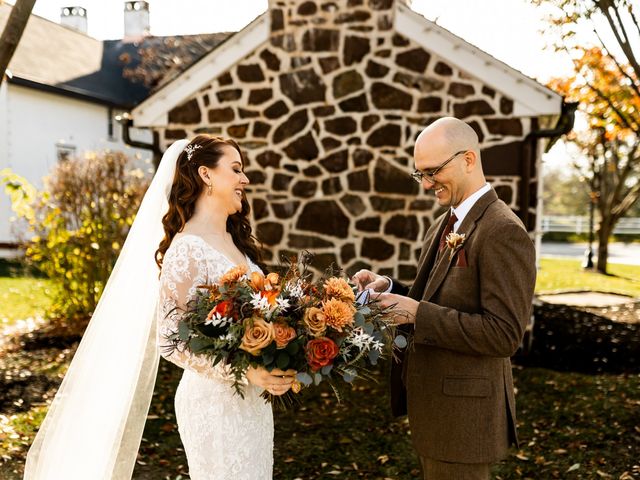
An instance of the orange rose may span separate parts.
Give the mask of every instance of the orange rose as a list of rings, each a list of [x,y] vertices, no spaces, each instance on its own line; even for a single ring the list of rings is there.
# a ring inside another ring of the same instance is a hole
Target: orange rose
[[[274,331],[274,336],[278,349],[282,349],[292,340],[296,338],[296,333],[295,329],[285,324],[280,322],[273,323]]]
[[[335,298],[331,298],[323,303],[322,312],[325,318],[326,324],[338,331],[342,331],[343,327],[348,326],[353,324],[355,310],[353,306]]]
[[[326,328],[326,324],[325,317],[321,309],[314,307],[310,307],[305,311],[303,320],[306,325],[308,330],[314,337],[318,337],[324,335]]]
[[[231,284],[237,282],[242,276],[246,274],[247,270],[247,266],[241,265],[240,266],[236,266],[232,268],[225,273],[221,276],[218,283],[221,285]]]
[[[272,324],[260,318],[254,318],[245,322],[245,331],[242,339],[240,348],[255,356],[259,356],[262,349],[268,346],[274,340],[274,328]]]
[[[331,298],[336,298],[348,302],[355,302],[355,295],[351,287],[344,279],[336,277],[332,277],[325,281],[324,285],[325,291],[325,295]]]
[[[314,372],[317,371],[323,367],[331,364],[333,360],[339,353],[339,349],[336,343],[328,337],[321,337],[308,341],[306,348],[306,356],[309,365]]]

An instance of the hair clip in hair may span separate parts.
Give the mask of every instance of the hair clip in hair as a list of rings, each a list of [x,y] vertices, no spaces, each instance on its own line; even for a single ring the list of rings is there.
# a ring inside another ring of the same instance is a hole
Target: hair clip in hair
[[[201,145],[195,144],[196,145],[189,144],[184,149],[187,155],[187,161],[191,161],[193,155],[197,149],[201,149],[202,147]]]

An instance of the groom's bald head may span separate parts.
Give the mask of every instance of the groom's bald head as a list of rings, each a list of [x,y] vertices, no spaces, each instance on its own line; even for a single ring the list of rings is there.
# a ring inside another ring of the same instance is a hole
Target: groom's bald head
[[[480,149],[478,136],[474,129],[467,123],[454,117],[442,117],[432,123],[421,132],[417,138],[415,148],[424,147],[421,143],[428,144],[436,138],[446,144],[451,151],[473,150],[480,162]]]

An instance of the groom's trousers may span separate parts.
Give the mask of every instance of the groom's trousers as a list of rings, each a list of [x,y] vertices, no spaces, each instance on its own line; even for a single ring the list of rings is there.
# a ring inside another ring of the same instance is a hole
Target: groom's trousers
[[[485,463],[481,464],[467,464],[443,462],[424,457],[420,457],[423,476],[423,480],[489,480],[490,468],[490,464]]]

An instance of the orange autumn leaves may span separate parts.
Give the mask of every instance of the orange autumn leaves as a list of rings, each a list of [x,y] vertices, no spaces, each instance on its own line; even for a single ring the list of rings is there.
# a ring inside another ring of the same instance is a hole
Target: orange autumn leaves
[[[591,128],[596,129],[602,129],[606,137],[610,140],[621,134],[640,128],[640,97],[631,85],[631,79],[636,83],[635,71],[630,65],[616,62],[612,56],[598,47],[579,49],[579,54],[574,59],[575,74],[563,78],[553,78],[548,84],[550,88],[565,96],[566,100],[580,102],[582,108],[585,112]],[[575,137],[575,132],[570,136]]]

